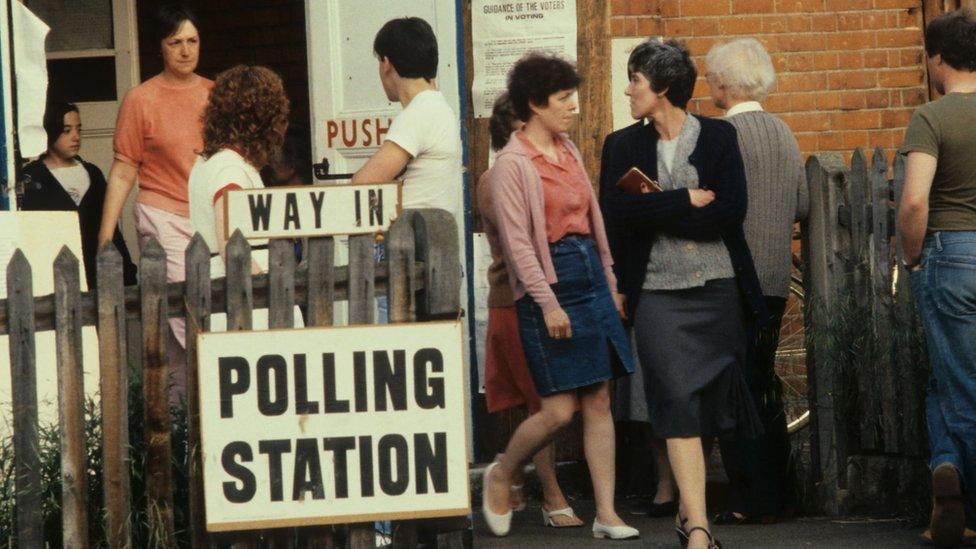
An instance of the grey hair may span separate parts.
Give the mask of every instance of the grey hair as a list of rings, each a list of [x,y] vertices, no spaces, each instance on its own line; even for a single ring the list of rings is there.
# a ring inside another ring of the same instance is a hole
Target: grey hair
[[[662,42],[650,39],[635,47],[628,59],[628,77],[632,77],[634,73],[640,73],[649,81],[651,89],[656,92],[666,90],[665,95],[672,105],[684,110],[693,94],[697,71],[688,49],[683,42],[673,39]]]
[[[707,74],[714,77],[726,90],[731,97],[742,100],[762,101],[768,96],[776,81],[776,77],[771,58],[761,43],[754,38],[741,38],[722,44],[715,45],[706,56]]]

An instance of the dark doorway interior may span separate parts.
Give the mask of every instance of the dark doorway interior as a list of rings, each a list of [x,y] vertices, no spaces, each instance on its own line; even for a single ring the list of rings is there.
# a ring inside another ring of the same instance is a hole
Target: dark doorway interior
[[[197,0],[183,2],[199,16],[201,30],[201,57],[198,72],[211,79],[221,72],[237,64],[263,65],[278,72],[284,81],[292,106],[292,120],[308,124],[309,113],[308,70],[307,63],[305,9],[304,0]],[[143,81],[159,73],[163,69],[158,45],[151,42],[149,27],[153,13],[165,0],[138,0],[137,5],[141,77]]]

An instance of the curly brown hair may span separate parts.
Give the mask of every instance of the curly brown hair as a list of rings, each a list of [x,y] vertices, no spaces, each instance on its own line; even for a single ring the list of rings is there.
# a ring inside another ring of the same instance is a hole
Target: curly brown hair
[[[203,126],[204,157],[209,158],[222,149],[233,147],[251,164],[260,169],[267,161],[272,152],[280,148],[283,140],[289,113],[289,102],[281,79],[273,70],[260,66],[238,65],[219,74],[216,79],[202,118]]]

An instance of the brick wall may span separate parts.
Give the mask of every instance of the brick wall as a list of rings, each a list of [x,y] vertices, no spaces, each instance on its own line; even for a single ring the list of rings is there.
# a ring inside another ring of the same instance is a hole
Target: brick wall
[[[201,53],[198,73],[213,79],[219,72],[240,63],[266,66],[276,71],[282,78],[292,106],[292,120],[308,120],[309,107],[305,15],[303,0],[197,0],[184,2],[199,16],[201,29]],[[140,67],[143,80],[160,73],[162,66],[158,44],[151,44],[149,26],[152,14],[164,0],[138,0],[137,10],[140,33]]]
[[[913,109],[927,100],[924,65],[921,0],[612,0],[612,36],[660,36],[685,39],[694,57],[700,73],[704,73],[704,56],[714,43],[742,36],[754,36],[768,48],[777,71],[777,87],[764,104],[765,108],[780,115],[794,131],[804,154],[838,152],[848,155],[853,148],[881,146],[890,151],[898,147]],[[690,111],[707,115],[721,114],[711,103],[704,78],[700,76]]]

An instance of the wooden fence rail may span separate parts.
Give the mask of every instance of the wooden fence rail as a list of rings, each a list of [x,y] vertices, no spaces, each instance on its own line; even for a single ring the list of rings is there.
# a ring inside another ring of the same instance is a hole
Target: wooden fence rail
[[[919,498],[924,489],[925,469],[924,408],[925,352],[908,282],[908,274],[901,265],[902,251],[897,243],[897,217],[895,213],[904,182],[904,158],[896,156],[891,166],[879,147],[869,160],[861,149],[854,151],[850,166],[824,166],[815,156],[808,159],[807,172],[811,200],[809,216],[802,229],[809,399],[811,408],[811,470],[817,505],[828,514],[862,509],[899,511]]]
[[[392,226],[385,239],[388,259],[378,264],[374,258],[374,236],[350,236],[348,266],[335,266],[335,241],[331,238],[311,239],[298,266],[291,241],[272,241],[269,247],[270,263],[267,274],[251,276],[251,247],[237,232],[227,245],[225,278],[211,280],[211,251],[197,234],[186,251],[186,282],[166,284],[166,255],[156,241],[150,241],[141,254],[138,288],[122,288],[122,260],[112,245],[100,252],[96,289],[81,294],[78,260],[65,248],[54,264],[55,294],[33,297],[30,264],[18,250],[7,267],[8,298],[0,304],[0,333],[10,335],[16,503],[16,547],[33,549],[44,547],[34,342],[36,330],[56,331],[61,459],[61,514],[64,546],[82,548],[89,546],[88,515],[103,515],[107,545],[111,547],[132,547],[134,498],[130,488],[128,367],[138,359],[132,356],[126,340],[127,320],[141,320],[144,427],[147,447],[145,501],[151,546],[176,547],[174,512],[168,360],[166,350],[169,317],[183,317],[186,321],[189,512],[190,546],[332,548],[332,527],[314,527],[216,536],[206,534],[200,445],[196,335],[209,331],[211,313],[226,312],[228,330],[251,330],[253,309],[268,308],[270,328],[293,326],[295,305],[302,306],[307,327],[337,324],[334,303],[347,301],[349,324],[373,324],[376,295],[388,295],[390,323],[456,318],[459,314],[460,263],[456,225],[450,213],[439,210],[406,210]],[[81,327],[97,326],[100,363],[101,434],[105,509],[92,509],[87,500]],[[395,524],[394,547],[416,547],[419,526],[435,533],[438,547],[465,547],[467,518],[406,522]],[[347,547],[359,548],[375,546],[373,524],[348,525]]]

